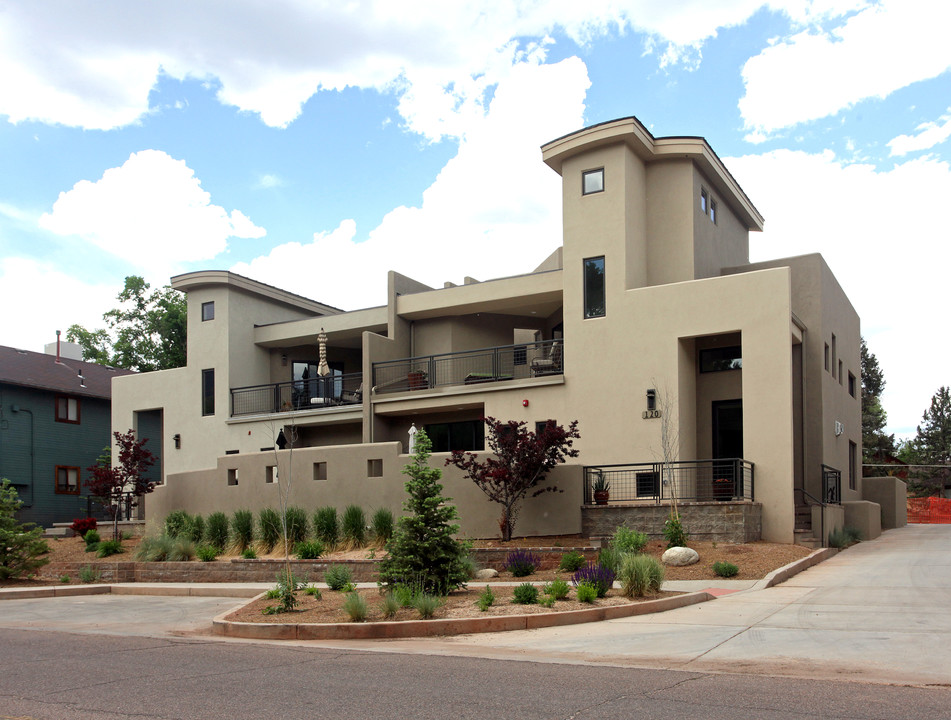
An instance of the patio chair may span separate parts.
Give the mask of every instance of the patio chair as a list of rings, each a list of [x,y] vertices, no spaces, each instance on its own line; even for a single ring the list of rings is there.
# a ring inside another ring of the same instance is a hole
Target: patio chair
[[[556,340],[551,344],[550,351],[547,357],[543,356],[533,358],[531,362],[531,371],[534,376],[539,376],[553,374],[560,374],[562,371],[562,347],[561,342]]]

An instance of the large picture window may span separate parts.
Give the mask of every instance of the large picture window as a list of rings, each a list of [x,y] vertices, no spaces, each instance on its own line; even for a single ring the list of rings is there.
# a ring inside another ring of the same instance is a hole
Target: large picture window
[[[432,452],[449,452],[453,450],[470,451],[482,451],[485,447],[484,437],[485,433],[483,420],[471,420],[457,422],[428,424],[423,427],[432,444]]]
[[[605,257],[601,257],[584,259],[584,318],[593,318],[605,316]]]
[[[215,373],[214,369],[206,369],[202,371],[202,415],[207,416],[215,414]]]
[[[56,404],[56,412],[55,421],[62,422],[80,424],[80,398],[63,395],[57,395],[55,400]]]
[[[700,351],[700,372],[703,373],[742,369],[742,358],[740,346],[733,346],[729,347],[705,349]]]

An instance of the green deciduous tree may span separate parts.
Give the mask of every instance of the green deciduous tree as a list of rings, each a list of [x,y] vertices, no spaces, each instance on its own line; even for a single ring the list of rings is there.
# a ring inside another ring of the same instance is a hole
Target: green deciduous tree
[[[922,422],[917,428],[916,436],[912,442],[914,459],[919,464],[929,466],[944,466],[926,468],[920,479],[915,484],[921,486],[916,489],[926,494],[939,494],[951,479],[951,392],[947,386],[942,386],[932,397],[930,406],[923,414]]]
[[[42,538],[43,530],[32,523],[21,524],[16,520],[15,515],[22,505],[17,492],[6,478],[0,481],[0,581],[31,574],[50,560],[41,556],[48,551],[48,546]]]
[[[402,470],[410,479],[404,484],[409,497],[402,507],[411,515],[400,518],[394,535],[386,544],[388,555],[380,563],[379,582],[386,586],[408,585],[428,593],[443,594],[465,585],[468,579],[466,560],[467,547],[452,537],[460,527],[452,522],[458,518],[457,508],[441,495],[443,487],[439,482],[441,470],[430,467],[431,443],[424,431],[416,435],[414,459]]]
[[[886,384],[882,370],[875,355],[869,351],[864,337],[861,341],[862,411],[862,426],[863,456],[866,462],[878,462],[886,454],[893,454],[897,451],[894,435],[884,433],[887,422],[887,414],[881,403],[881,397]]]
[[[67,330],[66,338],[82,347],[84,360],[144,372],[185,366],[186,359],[187,304],[184,295],[168,286],[149,292],[150,286],[141,276],[125,277],[124,289],[116,297],[122,305],[103,314],[108,329],[89,330],[75,323]]]

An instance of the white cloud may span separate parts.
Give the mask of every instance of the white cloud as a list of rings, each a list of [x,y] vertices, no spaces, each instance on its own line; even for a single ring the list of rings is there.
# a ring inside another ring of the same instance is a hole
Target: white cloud
[[[766,218],[766,232],[751,236],[751,254],[755,260],[821,252],[862,319],[862,332],[884,369],[887,385],[883,401],[889,415],[890,431],[912,433],[933,393],[942,385],[951,384],[945,359],[951,354],[951,335],[941,331],[936,321],[946,304],[946,269],[951,262],[951,244],[947,244],[946,198],[951,196],[951,166],[932,158],[913,159],[882,173],[870,165],[844,164],[829,150],[818,155],[785,150],[724,160]]]
[[[518,65],[498,87],[484,117],[473,122],[454,157],[424,193],[421,207],[400,207],[389,212],[364,242],[355,242],[358,229],[352,220],[344,220],[334,231],[315,234],[313,242],[281,244],[265,256],[232,267],[234,271],[336,306],[351,309],[385,303],[386,272],[393,269],[437,288],[447,281],[461,283],[465,275],[486,279],[530,271],[561,243],[560,178],[540,161],[540,144],[581,126],[588,79],[584,64],[574,57],[553,65]]]
[[[265,236],[265,230],[256,226],[241,211],[235,210],[229,215],[222,207],[211,204],[209,195],[185,163],[155,149],[133,153],[121,167],[107,169],[99,181],[80,180],[70,191],[60,193],[51,212],[43,214],[39,221],[40,227],[60,235],[77,235],[114,255],[130,262],[137,268],[164,268],[170,272],[180,263],[209,259],[226,249],[228,237],[258,238]]]
[[[283,180],[278,176],[273,174],[264,174],[259,179],[257,187],[266,189],[270,188],[283,186],[284,184]]]
[[[88,328],[101,327],[103,311],[116,305],[117,286],[85,282],[70,276],[48,264],[31,259],[9,257],[0,259],[0,307],[6,308],[3,318],[3,331],[0,344],[16,344],[20,349],[42,352],[45,344],[55,341],[55,330],[62,330],[64,339],[66,331],[71,324],[81,324]]]
[[[902,135],[898,136],[887,143],[892,156],[902,156],[912,152],[929,149],[947,140],[951,135],[951,112],[939,117],[939,122],[929,122],[921,124],[916,129],[918,134],[912,135]]]
[[[801,123],[832,115],[865,99],[882,98],[913,83],[936,77],[951,68],[951,44],[947,40],[946,26],[951,17],[949,7],[924,0],[881,0],[837,21],[831,29],[825,29],[828,22],[814,24],[805,30],[774,44],[746,62],[742,72],[747,92],[738,104],[753,141],[765,134]]]
[[[701,45],[723,28],[740,25],[765,4],[763,0],[657,2],[653,0],[517,0],[507,3],[368,0],[302,3],[297,0],[275,0],[269,3],[175,0],[158,3],[132,3],[75,0],[67,3],[11,3],[0,15],[0,113],[13,122],[29,120],[108,130],[136,122],[149,112],[149,94],[161,72],[178,79],[200,78],[215,86],[221,102],[255,113],[269,126],[284,127],[300,114],[303,103],[320,90],[338,90],[349,86],[393,91],[405,98],[400,106],[409,128],[434,140],[447,135],[460,138],[467,124],[484,112],[483,103],[487,90],[506,77],[513,62],[541,53],[553,32],[562,32],[582,45],[608,33],[640,32],[647,50],[658,54],[658,65],[699,63]],[[858,0],[774,0],[767,5],[800,23],[849,11]]]

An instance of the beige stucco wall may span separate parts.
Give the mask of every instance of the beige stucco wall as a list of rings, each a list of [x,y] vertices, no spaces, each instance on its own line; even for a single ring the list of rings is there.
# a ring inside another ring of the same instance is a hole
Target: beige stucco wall
[[[310,514],[319,507],[333,505],[341,511],[349,504],[361,505],[369,517],[376,508],[386,507],[399,517],[406,497],[403,469],[411,457],[402,453],[400,443],[378,443],[245,454],[222,457],[214,469],[170,476],[166,485],[158,488],[146,500],[147,518],[155,525],[170,511],[181,508],[193,513],[207,514],[216,511],[228,513],[245,508],[257,511],[264,507],[280,508],[279,483],[265,483],[267,465],[277,465],[280,484],[290,481],[288,504],[302,507]],[[580,467],[558,467],[549,478],[562,492],[548,493],[526,501],[516,527],[519,534],[578,533],[581,527],[582,482]],[[460,511],[460,533],[470,537],[492,537],[498,534],[498,505],[490,502],[478,487],[454,468],[444,466],[447,454],[435,454],[429,464],[443,472],[444,496],[450,498]],[[367,477],[367,460],[382,460],[384,477]],[[314,480],[315,462],[326,462],[327,480]],[[228,485],[228,469],[237,470],[237,485]]]

